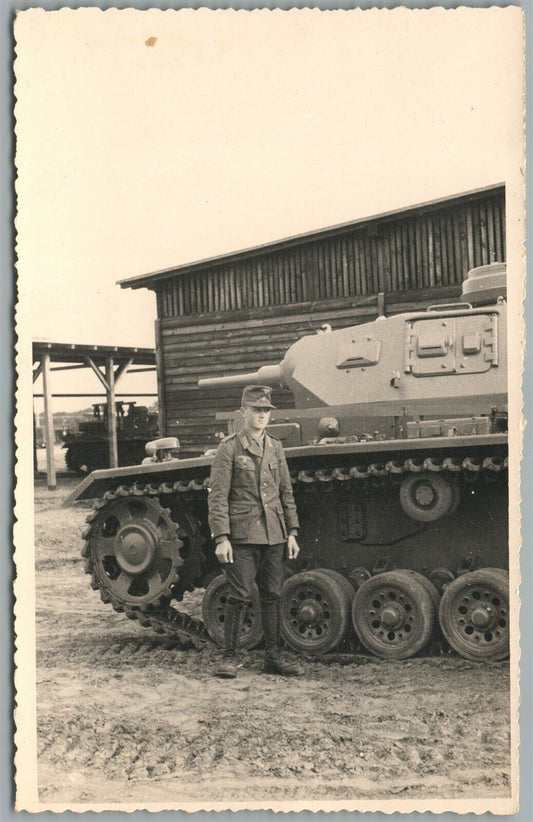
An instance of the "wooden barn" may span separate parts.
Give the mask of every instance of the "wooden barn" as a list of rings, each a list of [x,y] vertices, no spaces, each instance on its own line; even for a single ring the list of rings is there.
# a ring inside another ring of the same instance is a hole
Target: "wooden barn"
[[[280,362],[288,346],[304,335],[314,334],[325,322],[335,329],[373,320],[378,314],[393,314],[416,309],[438,301],[453,301],[460,297],[462,282],[470,268],[506,259],[505,236],[505,187],[498,185],[332,227],[122,281],[121,287],[153,289],[157,298],[156,345],[158,364],[158,384],[161,430],[167,435],[179,435],[184,456],[217,445],[216,433],[225,427],[215,416],[220,411],[232,411],[240,405],[241,388],[198,390],[197,381],[200,377],[236,374],[255,370],[262,365]],[[293,407],[291,392],[279,389],[272,397],[278,408]]]

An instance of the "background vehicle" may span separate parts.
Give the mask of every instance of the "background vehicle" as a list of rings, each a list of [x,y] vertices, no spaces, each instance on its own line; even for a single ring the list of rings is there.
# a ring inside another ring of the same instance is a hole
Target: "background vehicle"
[[[66,450],[65,461],[68,469],[80,473],[88,473],[99,468],[107,468],[109,464],[108,427],[108,412],[107,403],[93,404],[93,420],[80,422],[77,433],[66,433],[63,437],[63,446]],[[119,401],[114,404],[117,423],[117,440],[119,465],[134,465],[141,462],[145,454],[145,442],[158,434],[157,413],[151,413],[146,406],[137,406],[135,402],[126,403]]]
[[[291,566],[282,594],[282,631],[286,643],[296,651],[312,654],[334,650],[353,632],[365,649],[381,657],[403,659],[427,649],[443,635],[455,652],[471,659],[504,659],[508,652],[507,388],[505,264],[493,264],[472,270],[462,287],[466,303],[431,306],[427,311],[401,314],[354,327],[304,337],[289,348],[282,362],[245,375],[199,381],[200,386],[260,384],[281,385],[293,391],[296,408],[273,415],[269,430],[283,441],[301,521],[300,556]],[[207,489],[212,453],[202,457],[96,472],[84,481],[69,500],[102,497],[89,521],[83,552],[93,587],[116,609],[146,625],[184,639],[222,641],[225,587],[207,525]],[[202,624],[171,605],[196,588],[205,588]],[[249,648],[261,640],[256,601],[249,611],[241,642]],[[239,414],[228,419],[230,431],[239,429]]]

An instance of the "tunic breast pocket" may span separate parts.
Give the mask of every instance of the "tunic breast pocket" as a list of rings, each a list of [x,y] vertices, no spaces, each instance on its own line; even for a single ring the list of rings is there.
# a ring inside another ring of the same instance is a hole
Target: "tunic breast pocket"
[[[235,485],[240,486],[247,486],[254,480],[255,472],[255,466],[253,460],[243,455],[235,460],[233,477]]]
[[[254,462],[252,458],[244,455],[239,455],[235,460],[235,467],[236,471],[255,471],[255,466]]]
[[[269,470],[275,482],[278,483],[280,476],[280,469],[279,464],[277,460],[271,460],[269,463]]]

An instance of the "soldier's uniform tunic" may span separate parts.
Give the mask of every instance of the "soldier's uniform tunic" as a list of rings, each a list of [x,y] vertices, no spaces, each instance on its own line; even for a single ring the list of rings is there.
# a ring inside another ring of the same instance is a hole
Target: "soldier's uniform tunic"
[[[241,432],[228,437],[219,444],[212,466],[208,502],[211,533],[217,544],[217,555],[224,564],[224,571],[229,588],[224,610],[224,653],[215,675],[225,678],[234,678],[237,674],[237,655],[246,606],[251,601],[254,583],[258,586],[265,653],[264,672],[286,676],[299,675],[299,669],[282,659],[279,653],[280,623],[280,596],[283,578],[283,555],[286,542],[291,537],[289,551],[294,558],[299,550],[295,538],[298,528],[298,520],[288,469],[281,442],[265,432],[269,413],[272,408],[270,386],[246,386],[241,397],[245,426]]]
[[[225,573],[234,599],[249,602],[251,589],[256,578],[261,598],[279,597],[282,583],[282,561],[284,547],[288,534],[297,535],[298,518],[287,464],[280,441],[265,432],[262,442],[244,430],[226,438],[219,446],[211,470],[209,501],[209,520],[212,536],[217,543],[228,536],[233,546],[233,563],[225,565]]]

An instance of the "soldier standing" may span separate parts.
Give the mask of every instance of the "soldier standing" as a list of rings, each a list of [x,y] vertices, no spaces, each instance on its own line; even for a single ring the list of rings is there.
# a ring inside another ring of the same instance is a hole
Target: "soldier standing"
[[[288,676],[298,674],[300,670],[281,659],[279,652],[280,596],[283,579],[283,558],[286,544],[288,559],[296,558],[299,552],[296,536],[298,532],[298,519],[287,464],[280,441],[266,432],[272,407],[270,387],[247,386],[242,395],[243,430],[226,438],[219,445],[211,470],[209,500],[209,520],[212,537],[216,540],[216,556],[222,564],[230,590],[225,609],[223,658],[215,674],[225,678],[233,678],[237,675],[238,647],[245,610],[250,604],[254,581],[258,586],[265,646],[264,672]]]

